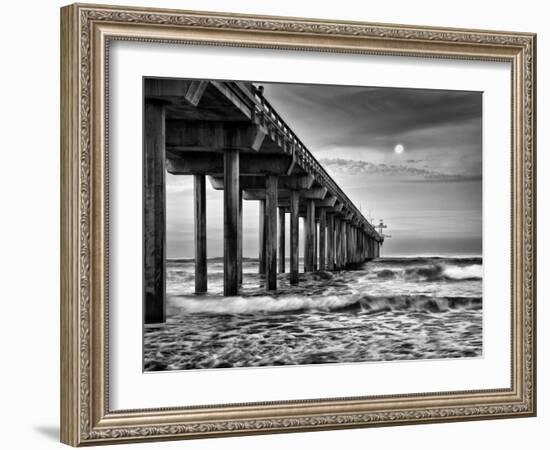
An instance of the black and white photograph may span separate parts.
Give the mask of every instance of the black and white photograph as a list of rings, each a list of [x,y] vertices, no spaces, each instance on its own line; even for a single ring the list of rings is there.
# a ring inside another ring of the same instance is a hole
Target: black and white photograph
[[[482,173],[482,92],[409,88],[280,83],[261,81],[143,78],[143,160],[143,371],[159,371],[357,363],[483,357]]]

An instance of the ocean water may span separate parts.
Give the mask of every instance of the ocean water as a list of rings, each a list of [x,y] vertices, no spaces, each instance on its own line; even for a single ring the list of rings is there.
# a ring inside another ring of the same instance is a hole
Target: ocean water
[[[245,259],[243,266],[243,284],[240,297],[223,297],[223,263],[220,258],[208,262],[208,295],[194,295],[194,264],[192,260],[171,260],[167,262],[167,319],[166,324],[144,327],[144,370],[151,371],[286,365],[477,357],[482,355],[482,260],[478,257],[385,257],[364,263],[353,270],[300,274],[300,283],[296,287],[289,284],[288,273],[278,275],[278,292],[271,294],[265,292],[263,277],[258,274],[258,260]]]

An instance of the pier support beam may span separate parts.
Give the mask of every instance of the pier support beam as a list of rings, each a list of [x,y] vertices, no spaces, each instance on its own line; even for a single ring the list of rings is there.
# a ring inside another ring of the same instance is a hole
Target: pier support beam
[[[276,176],[268,176],[266,179],[266,188],[265,219],[266,229],[265,227],[266,257],[266,289],[269,291],[276,290],[277,286],[277,213],[278,197],[277,192],[278,180]]]
[[[335,235],[334,231],[335,227],[334,228],[335,219],[333,214],[329,214],[327,219],[327,262],[328,270],[332,271],[335,270]]]
[[[356,230],[357,234],[357,246],[358,244],[357,251],[357,256],[358,262],[362,262],[363,261],[363,257],[362,237],[361,231],[359,228]]]
[[[242,286],[243,282],[243,191],[239,186],[239,239],[238,246],[239,256],[237,260],[237,270],[239,273],[239,286]]]
[[[299,225],[298,221],[299,217],[299,192],[293,189],[290,194],[290,284],[298,284],[299,278]]]
[[[342,268],[345,268],[348,262],[347,241],[347,234],[348,224],[345,220],[341,222],[342,245]]]
[[[353,263],[353,261],[352,240],[351,239],[352,233],[351,229],[354,228],[352,224],[348,222],[347,233],[348,236],[347,239],[348,259],[348,264]]]
[[[356,259],[356,254],[357,242],[356,244],[355,226],[351,224],[350,231],[350,243],[349,245],[351,257],[350,255],[350,262],[354,264],[357,262]]]
[[[318,221],[314,220],[314,235],[313,256],[313,270],[316,271],[318,270]]]
[[[352,260],[354,264],[357,264],[358,260],[357,255],[358,242],[357,241],[357,227],[356,229],[354,225],[352,228],[351,226],[351,231],[352,247],[351,245],[352,253]]]
[[[338,227],[336,231],[336,234],[338,238],[338,260],[337,269],[340,270],[343,268],[344,264],[343,240],[343,234],[342,236],[344,223],[343,221],[339,219],[338,222]]]
[[[356,247],[355,234],[355,228],[353,224],[350,224],[349,233],[349,239],[348,244],[350,256],[350,263],[355,263],[355,251]]]
[[[319,213],[319,271],[326,271],[326,209],[322,208]]]
[[[345,269],[347,262],[347,243],[346,234],[347,224],[343,219],[341,222],[341,230],[342,238],[341,242],[342,248],[342,269]]]
[[[356,264],[361,262],[360,249],[360,235],[359,230],[356,226],[354,229],[355,249],[355,260]]]
[[[367,239],[368,251],[368,255],[369,259],[375,258],[374,257],[374,240],[369,236]]]
[[[279,273],[284,273],[285,271],[285,208],[279,208],[279,240],[278,251]]]
[[[355,233],[354,235],[355,228],[353,224],[350,224],[349,233],[349,239],[348,244],[350,256],[350,263],[355,263],[355,250],[356,246],[355,237]]]
[[[207,258],[206,225],[206,209],[205,180],[205,175],[194,175],[194,217],[195,221],[194,225],[195,237],[195,293],[198,294],[207,292]]]
[[[265,200],[259,200],[259,241],[258,245],[259,251],[259,274],[265,274],[266,257],[265,252],[266,251],[265,236],[266,229],[265,222]]]
[[[166,243],[165,220],[166,216],[165,195],[165,141],[165,107],[161,104],[146,102],[144,110],[144,207],[143,215],[144,259],[144,296],[145,324],[165,322],[165,263]]]
[[[346,220],[343,223],[343,242],[344,262],[344,268],[346,267],[349,261],[348,256],[349,258],[349,254],[348,241],[349,241],[348,236],[349,238],[348,232],[349,228],[349,224]]]
[[[334,252],[335,250],[335,261],[334,270],[340,270],[341,268],[341,227],[341,223],[339,218],[335,217],[334,222],[335,229],[334,231],[335,247]]]
[[[239,199],[239,152],[236,150],[226,150],[224,153],[224,296],[234,296],[238,294],[239,278],[237,263],[238,259]]]
[[[304,257],[304,271],[309,272],[313,271],[314,267],[314,238],[315,230],[314,232],[315,224],[315,204],[314,200],[306,200],[307,210],[304,231],[305,238]]]
[[[369,245],[370,255],[369,255],[371,259],[374,258],[375,255],[374,250],[374,246],[375,242],[374,239],[370,238],[369,239]]]

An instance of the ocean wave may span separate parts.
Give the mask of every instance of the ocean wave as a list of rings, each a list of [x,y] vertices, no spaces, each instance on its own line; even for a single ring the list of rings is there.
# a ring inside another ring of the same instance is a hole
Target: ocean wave
[[[191,314],[234,315],[241,314],[274,313],[292,312],[315,309],[318,310],[336,310],[358,302],[359,298],[357,295],[353,296],[336,296],[312,297],[292,295],[281,295],[276,297],[266,296],[240,297],[242,296],[219,298],[205,298],[195,299],[187,297],[174,296],[170,298],[169,302],[170,306],[178,309],[185,314]]]
[[[460,266],[446,266],[444,271],[444,275],[450,280],[478,280],[482,279],[483,275],[483,266],[479,264],[475,264],[462,267]]]
[[[183,314],[228,315],[273,314],[301,312],[311,310],[336,312],[376,312],[400,310],[432,312],[440,312],[456,308],[475,309],[481,308],[481,298],[471,297],[437,297],[417,295],[403,295],[380,297],[365,295],[354,294],[345,296],[308,297],[300,296],[287,296],[271,297],[267,296],[245,297],[236,297],[216,299],[195,299],[175,296],[170,298],[168,305]]]
[[[396,273],[395,271],[388,269],[384,269],[377,272],[376,273],[377,277],[383,279],[390,279],[395,278],[397,274]]]
[[[399,295],[397,296],[378,297],[368,296],[364,296],[359,303],[360,306],[363,311],[376,312],[401,310],[421,312],[441,312],[453,309],[481,309],[482,305],[482,299],[478,297],[443,297]]]
[[[461,266],[441,264],[434,264],[434,265],[410,268],[406,269],[404,273],[406,278],[411,279],[418,279],[422,281],[439,281],[443,280],[448,281],[468,281],[482,279],[483,271],[481,265],[475,265]]]
[[[399,270],[383,269],[375,272],[376,276],[381,279],[391,279],[400,276],[409,281],[468,281],[481,280],[483,276],[483,267],[479,264],[468,265],[464,266],[441,264],[433,264],[416,267],[408,267],[403,270]]]
[[[377,265],[387,265],[410,266],[421,264],[425,264],[429,262],[436,264],[450,264],[462,266],[469,265],[482,265],[482,257],[472,256],[459,256],[453,257],[432,256],[428,257],[385,257],[374,260]]]

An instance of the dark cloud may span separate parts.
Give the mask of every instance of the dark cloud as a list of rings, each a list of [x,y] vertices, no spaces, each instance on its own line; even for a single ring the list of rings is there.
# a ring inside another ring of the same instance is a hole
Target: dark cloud
[[[472,120],[476,121],[480,119],[482,96],[480,92],[420,89],[335,86],[301,85],[296,84],[282,85],[271,84],[266,86],[266,96],[277,91],[275,97],[282,99],[292,99],[295,106],[310,110],[317,121],[320,116],[330,115],[333,121],[347,120],[351,128],[356,128],[370,133],[370,137],[393,135],[396,131],[401,133],[426,128],[432,129],[445,125],[451,125]]]
[[[406,159],[421,159],[429,164],[429,169],[471,173],[478,172],[481,164],[482,129],[482,92],[439,90],[365,87],[268,84],[265,89],[266,95],[282,115],[295,129],[312,152],[319,156],[324,156],[337,148],[369,153],[381,157],[389,157],[397,143],[404,145]]]
[[[361,114],[364,104],[369,105],[368,110],[372,112],[369,123],[362,124],[360,128],[380,136],[392,135],[396,132],[404,133],[414,130],[429,128],[430,129],[472,120],[478,120],[481,108],[481,97],[479,93],[452,91],[410,89],[381,88],[363,88],[361,93],[350,93],[341,100],[350,107],[350,114]],[[390,116],[392,120],[385,120]]]

